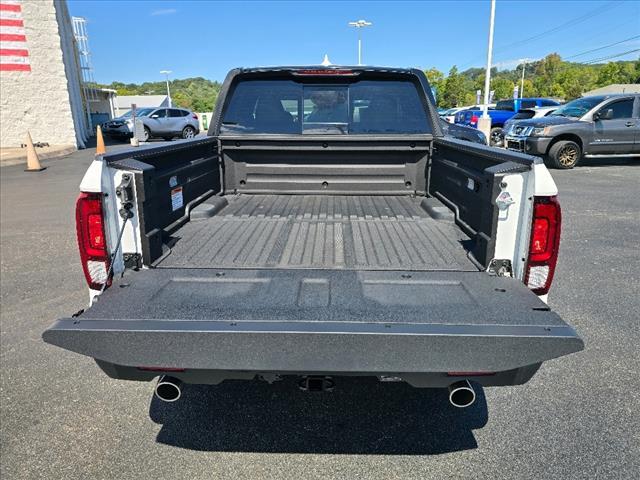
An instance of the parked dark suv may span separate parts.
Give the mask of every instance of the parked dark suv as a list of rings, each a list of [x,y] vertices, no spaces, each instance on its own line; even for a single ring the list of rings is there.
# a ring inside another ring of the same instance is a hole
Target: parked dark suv
[[[510,149],[544,157],[551,166],[562,169],[570,169],[577,165],[582,157],[617,156],[640,157],[640,94],[621,94],[584,97],[574,100],[560,107],[546,117],[515,122],[505,133],[505,146]]]

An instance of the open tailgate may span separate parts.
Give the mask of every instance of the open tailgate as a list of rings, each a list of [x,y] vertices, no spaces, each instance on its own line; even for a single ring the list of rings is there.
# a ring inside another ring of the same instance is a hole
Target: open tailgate
[[[479,272],[436,272],[261,269],[263,270],[178,269],[152,269],[128,273],[104,293],[92,307],[77,317],[60,319],[42,335],[46,342],[110,363],[127,366],[158,366],[178,368],[289,372],[396,372],[503,371],[534,364],[581,350],[584,344],[574,330],[518,280]]]

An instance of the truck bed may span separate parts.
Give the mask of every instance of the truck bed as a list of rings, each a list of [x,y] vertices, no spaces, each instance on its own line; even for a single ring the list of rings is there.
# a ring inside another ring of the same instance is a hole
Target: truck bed
[[[396,196],[253,195],[244,194],[213,198],[211,202],[199,207],[205,218],[193,219],[171,235],[168,244],[171,250],[154,265],[163,268],[296,268],[374,270],[450,271],[478,271],[477,267],[467,254],[472,241],[455,223],[444,207],[433,209],[423,208],[424,197]],[[213,216],[206,218],[206,211],[214,212]]]

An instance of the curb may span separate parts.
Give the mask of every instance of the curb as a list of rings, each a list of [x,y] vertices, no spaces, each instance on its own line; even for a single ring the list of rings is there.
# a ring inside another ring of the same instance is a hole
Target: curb
[[[41,160],[50,160],[55,159],[66,156],[78,150],[74,146],[70,146],[65,148],[58,150],[47,152],[38,153],[38,158]],[[26,165],[27,156],[26,155],[26,148],[24,155],[16,156],[12,155],[7,158],[0,159],[0,168],[3,167],[18,165],[22,164]]]

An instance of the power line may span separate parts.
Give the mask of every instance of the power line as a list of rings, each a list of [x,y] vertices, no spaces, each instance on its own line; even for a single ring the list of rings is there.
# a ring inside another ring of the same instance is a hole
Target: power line
[[[635,49],[620,53],[600,58],[589,60],[590,61],[580,62],[581,63],[587,65],[601,62],[607,60],[627,55],[635,52],[639,52],[640,48],[636,48],[638,49]]]
[[[611,26],[610,29],[612,31],[618,31],[622,27],[627,25],[631,23],[637,23],[637,19],[634,17],[623,22]],[[610,31],[601,32],[593,35],[589,34],[589,39],[592,40],[601,37],[605,35],[610,35]],[[498,62],[495,65],[499,67],[503,64],[512,64],[516,59],[508,61]],[[563,60],[567,59],[561,55]],[[567,58],[573,58],[573,56]]]
[[[613,43],[600,47],[586,51],[573,55],[564,58],[564,61],[565,60],[585,55],[586,54],[601,50],[632,40],[639,38],[640,38],[640,35],[635,35],[637,36],[632,37]]]
[[[623,3],[622,0],[613,1],[613,0],[605,4],[578,17],[569,20],[557,26],[527,38],[494,49],[494,52],[505,50],[514,46],[519,46],[538,39],[561,30],[566,27],[581,23],[593,17],[598,15],[603,11],[610,8],[614,8]],[[461,71],[467,66],[474,62],[476,60],[472,60],[465,63],[460,67]]]
[[[573,26],[579,23],[581,23],[599,14],[603,11],[618,5],[622,3],[622,1],[611,1],[606,4],[599,7],[581,16],[565,22],[557,26],[528,38],[521,40],[512,43],[498,48],[498,50],[504,50],[515,46],[519,46],[529,42],[543,37],[549,34],[554,33],[568,26]]]

